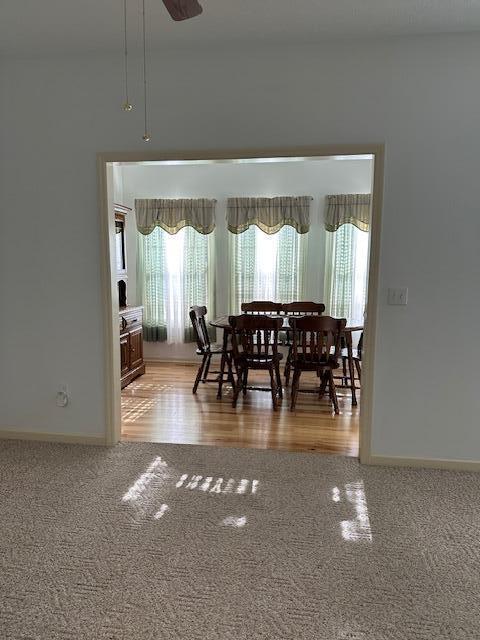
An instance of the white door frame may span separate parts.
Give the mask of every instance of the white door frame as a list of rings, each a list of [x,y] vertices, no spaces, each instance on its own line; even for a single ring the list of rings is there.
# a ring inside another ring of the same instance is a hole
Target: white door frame
[[[127,152],[103,152],[97,154],[98,188],[101,232],[102,300],[104,323],[105,401],[105,441],[107,445],[115,445],[121,439],[121,413],[120,362],[118,332],[118,303],[114,294],[116,287],[113,202],[113,186],[109,178],[108,163],[180,160],[220,160],[258,158],[343,156],[354,155],[372,155],[374,159],[372,213],[367,311],[365,326],[365,345],[362,364],[362,397],[360,407],[360,423],[359,454],[360,462],[366,464],[371,463],[371,434],[373,391],[373,364],[375,357],[375,347],[382,205],[384,182],[384,144],[341,145],[322,145],[314,147],[205,151],[200,150],[183,152],[149,151]]]

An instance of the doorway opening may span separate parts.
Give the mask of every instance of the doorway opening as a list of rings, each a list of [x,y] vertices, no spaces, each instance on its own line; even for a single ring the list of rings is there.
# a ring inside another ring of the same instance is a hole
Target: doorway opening
[[[109,244],[105,262],[110,304],[106,325],[111,337],[110,355],[111,373],[110,401],[111,441],[126,440],[314,451],[368,457],[371,369],[374,328],[371,316],[375,296],[383,148],[369,147],[353,153],[331,149],[329,153],[210,156],[142,157],[138,154],[105,154],[99,157],[103,228]],[[231,342],[231,316],[277,318],[279,370],[271,385],[268,370],[248,370],[248,382],[239,379]],[[302,371],[296,402],[291,402],[295,365],[293,353],[301,350],[300,333],[291,329],[305,316],[345,318],[336,353],[337,366],[328,380],[322,369]],[[202,325],[210,352],[202,352]],[[192,311],[206,307],[196,324]],[[258,302],[274,304],[271,309],[254,307]],[[308,314],[300,303],[316,304]]]

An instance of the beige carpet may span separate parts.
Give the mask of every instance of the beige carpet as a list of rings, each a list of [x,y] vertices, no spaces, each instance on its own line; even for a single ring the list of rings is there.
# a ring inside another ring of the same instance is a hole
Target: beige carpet
[[[0,443],[0,634],[1,640],[212,640],[322,640],[463,640],[480,638],[480,475],[361,467],[355,460],[329,456],[173,445],[124,444],[112,449],[44,444]]]

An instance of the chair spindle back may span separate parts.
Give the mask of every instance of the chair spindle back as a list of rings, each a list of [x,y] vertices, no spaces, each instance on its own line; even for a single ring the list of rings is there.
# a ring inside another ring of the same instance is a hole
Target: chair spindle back
[[[295,302],[284,304],[282,306],[282,312],[287,315],[292,316],[320,315],[324,313],[325,309],[325,305],[322,303],[317,303],[309,301],[295,301]]]
[[[189,314],[194,332],[198,348],[201,353],[204,354],[209,351],[211,345],[205,318],[207,311],[206,306],[195,306],[197,305],[191,307]]]
[[[299,358],[306,363],[329,363],[336,366],[341,350],[341,336],[346,324],[346,319],[336,319],[329,316],[305,316],[297,318],[290,318],[289,323],[293,331],[293,335],[292,356],[294,361]]]
[[[245,302],[241,304],[241,309],[242,313],[255,314],[280,314],[282,311],[282,304],[271,301],[254,301],[250,302]]]
[[[279,332],[283,324],[282,318],[273,318],[266,315],[258,315],[245,314],[238,316],[229,316],[229,322],[232,328],[232,352],[234,358],[261,359],[266,359],[270,357],[276,358],[278,354],[278,338]]]

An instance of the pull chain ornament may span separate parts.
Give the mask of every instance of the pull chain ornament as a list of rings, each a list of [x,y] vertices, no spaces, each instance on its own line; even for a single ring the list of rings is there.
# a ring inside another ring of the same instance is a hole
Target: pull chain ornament
[[[122,106],[123,111],[128,112],[132,111],[133,107],[129,100],[128,81],[128,54],[127,31],[127,0],[124,0],[124,67],[125,89],[125,100]]]
[[[142,138],[144,142],[148,142],[152,139],[148,131],[147,102],[147,74],[146,51],[146,32],[145,9],[145,0],[142,0],[143,43],[143,74],[144,96],[144,134]]]

